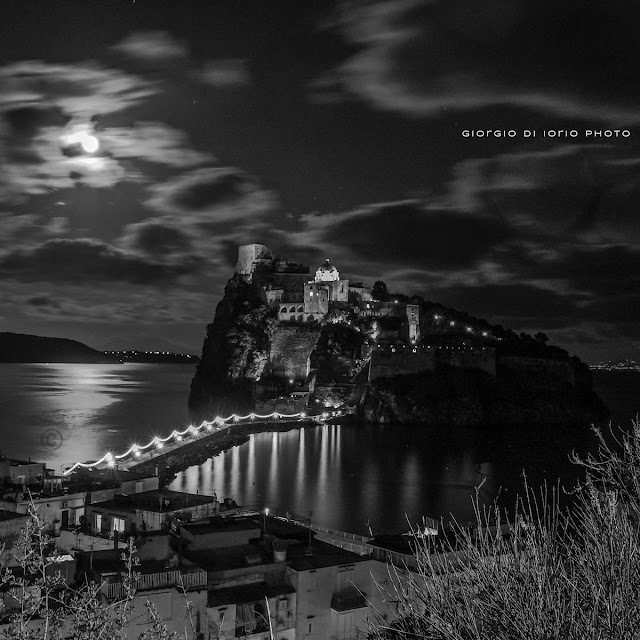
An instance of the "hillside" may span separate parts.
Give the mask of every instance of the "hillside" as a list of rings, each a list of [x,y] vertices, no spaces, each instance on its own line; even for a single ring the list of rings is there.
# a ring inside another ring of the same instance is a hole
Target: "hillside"
[[[103,352],[95,350],[82,343],[70,339],[3,332],[0,332],[0,362],[13,363],[41,363],[45,362],[68,363],[108,363],[119,362],[117,358],[105,355]]]

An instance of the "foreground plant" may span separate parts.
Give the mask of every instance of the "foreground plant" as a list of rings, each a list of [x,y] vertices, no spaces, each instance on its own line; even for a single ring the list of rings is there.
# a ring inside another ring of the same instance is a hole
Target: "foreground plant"
[[[122,596],[109,603],[102,602],[100,585],[88,581],[75,589],[67,585],[59,570],[60,554],[55,551],[52,537],[45,532],[45,524],[38,514],[32,500],[28,508],[29,517],[16,545],[16,567],[0,567],[0,586],[19,606],[0,629],[0,640],[126,640],[126,629],[136,592],[135,584],[139,576],[135,569],[139,564],[133,539],[129,539],[128,545],[121,555],[122,565],[120,580],[123,586]],[[184,635],[168,631],[152,603],[146,601],[150,622],[149,627],[138,636],[139,640],[190,640],[197,637],[190,611],[192,606],[183,588],[190,629],[185,628]]]
[[[573,459],[586,473],[586,479],[574,490],[571,507],[559,508],[558,491],[544,489],[538,495],[525,486],[525,494],[508,523],[498,506],[483,511],[476,505],[478,528],[472,530],[457,526],[449,539],[433,543],[429,538],[418,539],[416,551],[419,571],[412,573],[390,569],[395,588],[388,598],[397,601],[398,618],[390,624],[379,619],[371,631],[373,638],[460,640],[622,640],[637,638],[640,625],[640,538],[637,515],[640,511],[640,426],[636,420],[630,432],[621,434],[611,445],[598,430],[599,448],[597,455]]]

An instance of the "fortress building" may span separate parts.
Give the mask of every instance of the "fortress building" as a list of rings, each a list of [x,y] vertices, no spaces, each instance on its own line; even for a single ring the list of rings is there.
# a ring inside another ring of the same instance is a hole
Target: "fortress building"
[[[273,257],[271,250],[263,244],[251,244],[239,247],[238,260],[235,273],[260,290],[260,294],[265,303],[278,310],[278,319],[287,322],[305,323],[322,320],[334,308],[351,309],[361,317],[377,317],[403,314],[405,306],[395,303],[374,301],[369,288],[364,286],[362,282],[353,282],[341,277],[337,267],[328,259],[315,271],[315,277],[311,279],[308,265],[292,263],[282,256]],[[411,339],[417,342],[419,338],[419,305],[407,305],[406,310]]]

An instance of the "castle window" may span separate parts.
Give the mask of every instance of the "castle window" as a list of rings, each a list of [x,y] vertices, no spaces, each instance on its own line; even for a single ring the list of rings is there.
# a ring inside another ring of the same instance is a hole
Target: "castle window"
[[[287,307],[282,307],[281,309],[281,313],[286,313],[287,311]]]
[[[298,307],[298,312],[302,312],[303,311],[303,307],[301,306]]]
[[[313,297],[314,293],[313,291],[310,291],[310,297]]]
[[[293,306],[291,307],[290,308],[290,312],[293,313],[295,312],[295,307]]]
[[[312,314],[311,313],[308,317],[308,321],[310,321],[310,322],[314,320],[314,315]]]
[[[297,319],[298,319],[299,322],[303,322],[303,315],[299,315]]]

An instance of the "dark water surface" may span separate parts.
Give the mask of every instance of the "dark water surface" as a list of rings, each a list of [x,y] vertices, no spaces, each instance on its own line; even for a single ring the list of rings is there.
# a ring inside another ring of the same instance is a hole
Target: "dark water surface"
[[[239,503],[267,505],[303,515],[313,512],[313,520],[319,524],[364,533],[368,523],[375,532],[404,530],[425,515],[437,517],[451,513],[461,520],[473,519],[471,497],[480,485],[480,497],[488,502],[498,495],[508,504],[521,489],[523,469],[531,485],[560,478],[568,487],[576,480],[576,468],[567,461],[571,449],[585,450],[591,440],[587,429],[578,434],[560,427],[534,432],[520,428],[489,434],[479,430],[385,426],[357,427],[342,425],[326,425],[287,432],[254,434],[248,442],[178,475],[171,488],[234,497]],[[164,435],[187,424],[186,402],[194,366],[137,364],[115,365],[30,364],[26,365],[4,364],[0,366],[0,447],[5,455],[44,460],[56,470],[73,462],[98,458],[108,450],[118,453],[134,441],[145,443],[156,434]],[[595,384],[612,411],[614,424],[628,425],[640,406],[640,372],[594,372]],[[57,449],[56,433],[63,444]]]

